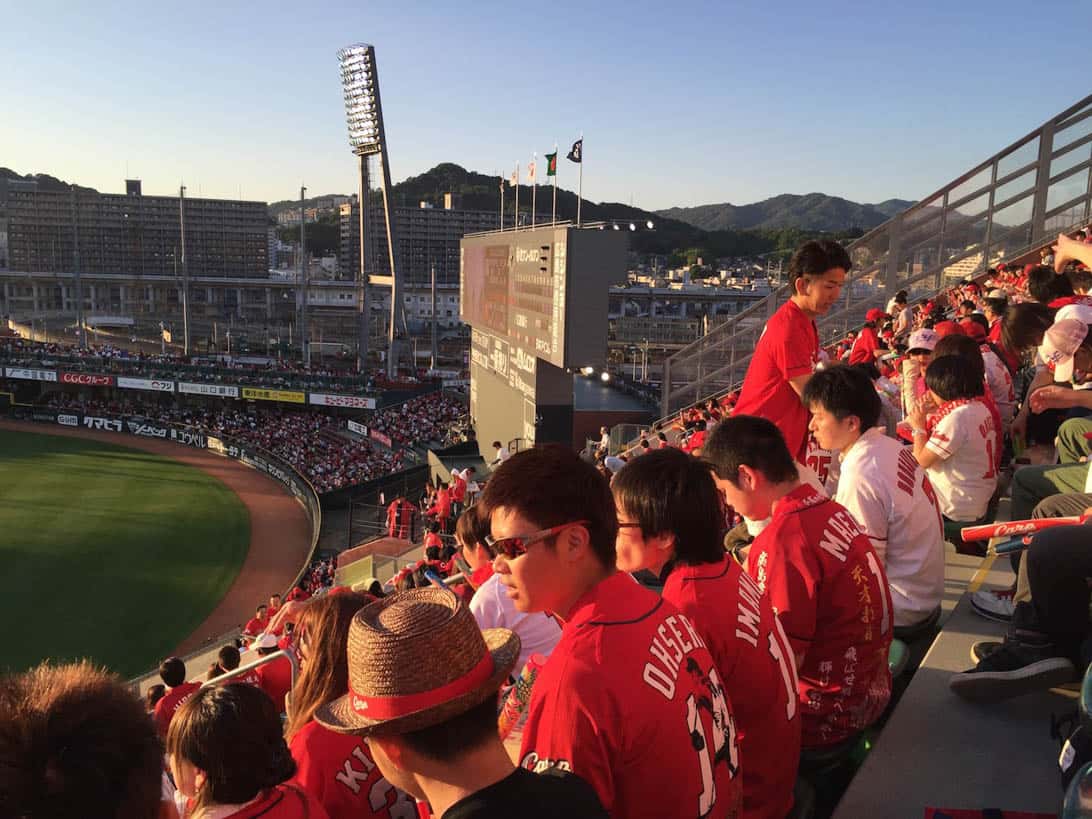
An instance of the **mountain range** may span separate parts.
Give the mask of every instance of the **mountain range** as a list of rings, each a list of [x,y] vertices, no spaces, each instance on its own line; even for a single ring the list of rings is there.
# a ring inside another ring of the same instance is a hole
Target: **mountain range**
[[[752,204],[740,205],[725,203],[686,207],[674,207],[655,211],[662,217],[677,219],[704,230],[797,228],[805,230],[835,232],[855,228],[868,230],[881,224],[912,205],[912,201],[893,199],[874,204],[862,204],[821,193],[810,193],[804,195],[782,194]]]

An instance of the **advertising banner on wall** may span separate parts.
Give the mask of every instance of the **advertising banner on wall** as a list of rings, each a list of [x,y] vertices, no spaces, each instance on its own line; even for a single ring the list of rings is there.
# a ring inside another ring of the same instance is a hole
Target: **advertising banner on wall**
[[[245,399],[269,401],[277,401],[304,404],[307,396],[301,391],[293,391],[259,388],[242,388],[242,397]]]
[[[83,424],[86,428],[91,429],[114,432],[123,432],[123,425],[121,419],[90,416],[85,415],[83,418]]]
[[[130,434],[143,437],[166,439],[169,431],[167,427],[158,424],[147,422],[139,419],[131,418],[126,420],[126,425]]]
[[[375,410],[377,400],[368,397],[320,393],[309,393],[309,402],[314,405]]]
[[[115,382],[115,377],[111,375],[105,375],[77,372],[62,372],[59,379],[61,383],[85,386],[113,386]]]
[[[392,441],[390,437],[378,430],[372,429],[370,432],[370,437],[388,448],[392,448]]]
[[[228,385],[184,382],[178,382],[178,390],[180,393],[223,397],[239,398],[239,390],[238,386]]]
[[[117,387],[124,389],[128,389],[165,392],[174,392],[175,388],[175,382],[171,380],[162,380],[126,377],[119,376],[117,379]]]
[[[349,430],[357,434],[367,437],[369,433],[368,427],[355,421],[350,420],[346,422]]]
[[[8,378],[54,382],[58,380],[57,372],[50,370],[19,368],[7,367],[5,371]]]

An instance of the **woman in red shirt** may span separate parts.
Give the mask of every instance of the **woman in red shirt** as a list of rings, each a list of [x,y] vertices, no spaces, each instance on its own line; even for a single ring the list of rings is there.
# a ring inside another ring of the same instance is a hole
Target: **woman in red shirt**
[[[300,674],[292,691],[286,735],[297,769],[293,780],[318,800],[332,819],[351,819],[372,817],[416,819],[415,801],[386,781],[372,759],[371,751],[361,737],[332,732],[312,719],[317,707],[348,693],[347,641],[350,623],[357,612],[375,599],[366,594],[347,593],[315,599],[307,604],[299,620]]]
[[[203,688],[188,699],[176,713],[168,732],[166,745],[172,775],[179,792],[187,799],[183,819],[323,819],[328,819],[328,814],[315,798],[298,786],[287,782],[297,769],[282,734],[279,716],[270,698],[258,688],[242,682],[221,686]]]

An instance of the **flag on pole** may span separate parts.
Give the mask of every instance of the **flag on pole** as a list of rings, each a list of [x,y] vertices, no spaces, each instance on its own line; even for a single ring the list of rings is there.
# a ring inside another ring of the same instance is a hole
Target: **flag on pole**
[[[161,331],[161,336],[163,341],[167,343],[172,343],[172,334],[170,330],[164,327]]]
[[[575,142],[567,156],[567,159],[576,163],[582,163],[582,138]]]
[[[510,184],[514,187],[518,186],[519,181],[519,177],[518,166],[512,173],[510,177]]]
[[[499,177],[499,183],[500,189],[503,194],[505,183],[505,181],[503,177]]]
[[[528,178],[531,182],[535,181],[536,175],[536,161],[532,160],[528,166]]]
[[[544,156],[547,161],[547,166],[546,173],[547,177],[556,176],[557,166],[557,152],[555,148],[555,152],[551,154],[545,154]]]

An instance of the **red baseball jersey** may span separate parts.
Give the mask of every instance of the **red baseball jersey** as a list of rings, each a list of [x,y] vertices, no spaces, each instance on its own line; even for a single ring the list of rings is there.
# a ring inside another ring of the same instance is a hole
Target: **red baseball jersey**
[[[287,657],[281,657],[254,669],[259,679],[259,686],[273,701],[281,714],[286,712],[286,695],[292,686],[291,665]]]
[[[237,811],[223,817],[223,819],[287,819],[329,819],[328,814],[313,796],[295,784],[284,783],[264,792],[253,802],[249,803]],[[187,816],[192,808],[192,799],[191,806],[187,810]]]
[[[320,802],[332,819],[366,819],[373,817],[384,819],[415,819],[418,815],[415,800],[388,782],[376,765],[364,740],[359,736],[338,734],[311,720],[294,736],[290,744],[290,751],[297,764],[297,772],[293,779]]]
[[[818,360],[819,343],[816,326],[791,299],[777,310],[768,322],[756,348],[745,376],[743,386],[733,414],[764,417],[776,424],[781,431],[793,456],[802,460],[808,424],[808,413],[796,392],[789,383],[789,379],[813,373]]]
[[[801,741],[801,725],[797,704],[797,679],[792,650],[768,599],[736,562],[726,556],[716,563],[675,567],[667,577],[662,597],[677,607],[692,622],[705,639],[733,707],[743,768],[743,817],[784,817],[791,810]]]
[[[202,686],[200,682],[185,682],[180,685],[170,689],[156,704],[153,713],[153,718],[160,736],[165,737],[174,714],[185,701]]]
[[[521,765],[537,773],[555,767],[573,772],[593,786],[607,812],[616,817],[722,817],[738,815],[741,793],[735,724],[725,689],[705,642],[688,619],[669,603],[638,584],[628,575],[620,572],[599,583],[578,600],[563,627],[562,636],[535,683],[521,749]]]
[[[891,695],[891,680],[887,662],[893,627],[892,604],[884,568],[867,536],[862,533],[848,510],[804,484],[777,502],[769,526],[754,540],[748,559],[748,571],[768,597],[796,655],[804,658],[799,670],[798,695],[802,720],[802,744],[805,748],[835,744],[870,725],[883,711]]]

